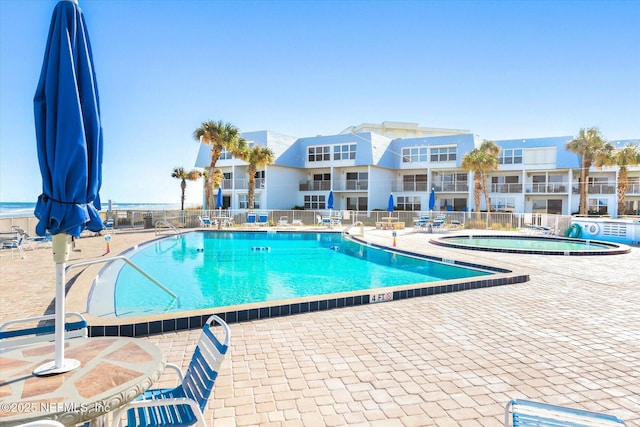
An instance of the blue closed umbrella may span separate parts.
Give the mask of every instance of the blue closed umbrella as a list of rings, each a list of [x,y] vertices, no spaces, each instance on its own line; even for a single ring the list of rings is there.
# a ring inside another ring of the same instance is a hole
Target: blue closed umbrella
[[[429,210],[433,210],[435,206],[435,201],[436,199],[435,194],[435,190],[436,189],[432,188],[429,198]]]
[[[388,201],[388,205],[387,209],[389,213],[392,213],[394,210],[394,199],[392,194],[390,194]]]
[[[78,237],[83,230],[99,231],[103,229],[103,224],[98,212],[101,207],[99,195],[102,179],[103,140],[100,116],[99,100],[91,49],[83,14],[76,1],[64,0],[58,3],[53,12],[40,78],[34,99],[34,108],[37,148],[43,192],[39,195],[34,214],[40,220],[36,227],[36,234],[43,236],[48,232],[53,235],[53,253],[56,264],[56,293],[55,360],[48,366],[44,366],[36,370],[47,374],[63,372],[79,367],[79,362],[64,358],[64,302],[65,266],[71,246],[71,236]]]
[[[334,196],[332,191],[330,191],[328,198],[327,204],[327,208],[329,209],[333,209],[334,207]]]
[[[216,201],[216,208],[222,208],[223,206],[223,199],[222,190],[220,186],[218,189]]]

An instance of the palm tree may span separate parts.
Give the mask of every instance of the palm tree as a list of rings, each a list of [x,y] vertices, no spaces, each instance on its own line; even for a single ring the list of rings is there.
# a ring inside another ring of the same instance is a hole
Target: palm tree
[[[242,154],[242,158],[248,163],[248,209],[251,210],[254,208],[255,191],[255,177],[257,169],[274,163],[274,154],[269,148],[261,146],[254,146],[249,148]]]
[[[490,210],[490,203],[487,178],[489,172],[497,170],[499,163],[498,157],[500,149],[494,142],[485,140],[479,148],[475,148],[464,156],[462,160],[462,168],[468,171],[474,171],[474,202],[478,218],[480,214],[480,201],[481,193],[484,189],[486,207],[488,213]]]
[[[208,168],[202,172],[202,174],[205,180],[205,183],[211,181],[211,186],[205,185],[205,200],[215,200],[217,194],[212,190],[221,186],[224,179],[224,174],[220,169],[216,169],[210,174]]]
[[[611,153],[614,149],[613,145],[607,142],[596,127],[592,127],[587,129],[580,129],[579,135],[566,144],[566,149],[577,154],[580,158],[580,166],[579,189],[580,196],[579,201],[579,214],[586,215],[588,211],[588,184],[589,170],[594,163],[598,161],[605,161],[606,157],[611,155]]]
[[[239,130],[231,124],[220,121],[209,121],[202,123],[200,127],[195,130],[192,137],[198,142],[205,143],[211,146],[211,157],[205,184],[206,209],[210,209],[215,206],[215,197],[213,189],[215,185],[214,178],[216,176],[215,167],[218,160],[224,148],[233,156],[239,157],[240,154],[246,150],[246,141],[239,136]]]
[[[607,156],[599,156],[596,160],[596,166],[600,167],[605,166],[618,166],[619,169],[617,183],[618,217],[626,214],[625,202],[625,195],[628,189],[628,166],[635,166],[640,164],[640,149],[638,145],[634,144],[629,144],[629,145],[613,151]]]
[[[184,210],[185,192],[187,184],[186,181],[194,181],[202,176],[202,172],[196,170],[192,170],[187,173],[183,167],[174,167],[171,177],[181,180],[181,210]]]
[[[474,202],[477,218],[479,221],[480,215],[480,198],[482,190],[481,167],[484,155],[478,148],[475,148],[463,156],[461,165],[464,170],[474,172],[473,178],[474,180]]]
[[[489,188],[487,178],[488,180],[488,173],[494,171],[498,170],[499,164],[499,159],[500,147],[496,145],[493,141],[484,140],[480,146],[480,151],[484,154],[481,171],[482,178],[485,197],[485,201],[487,209],[487,212],[490,212],[490,207]]]

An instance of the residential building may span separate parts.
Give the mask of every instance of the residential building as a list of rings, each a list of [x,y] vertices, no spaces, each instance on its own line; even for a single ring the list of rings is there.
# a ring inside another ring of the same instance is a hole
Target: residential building
[[[435,209],[445,211],[476,211],[473,200],[473,173],[465,171],[461,166],[463,156],[481,143],[480,138],[466,130],[426,128],[410,123],[384,122],[380,125],[366,124],[347,128],[340,134],[299,138],[268,131],[245,132],[241,135],[251,144],[269,147],[275,154],[276,163],[257,171],[254,209],[301,209],[326,210],[329,191],[334,192],[334,209],[351,211],[386,210],[389,193],[393,194],[397,210],[426,211],[431,188],[437,193]],[[491,211],[500,211],[567,214],[577,213],[579,201],[578,182],[580,163],[579,156],[564,148],[572,136],[494,141],[501,149],[498,170],[488,176]],[[246,209],[248,188],[247,163],[224,152],[215,166],[224,172],[225,179],[222,185],[224,208]],[[617,167],[593,168],[589,177],[589,212],[617,216]],[[629,168],[630,185],[626,195],[627,209],[640,213],[640,166]],[[210,146],[201,144],[195,167],[209,166]],[[640,140],[614,141],[620,147]],[[483,196],[479,210],[486,210]]]

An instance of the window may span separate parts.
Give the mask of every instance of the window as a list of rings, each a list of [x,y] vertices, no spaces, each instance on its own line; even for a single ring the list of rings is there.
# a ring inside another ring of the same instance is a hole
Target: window
[[[232,154],[224,148],[223,148],[220,155],[219,160],[228,160],[233,158]]]
[[[368,190],[368,172],[346,172],[346,190]]]
[[[249,208],[248,203],[248,195],[246,194],[241,194],[239,195],[238,196],[238,205],[240,209],[247,209]],[[254,197],[254,209],[260,209],[260,197]]]
[[[423,174],[419,175],[403,175],[403,191],[428,191],[427,182],[427,174]]]
[[[435,189],[439,190],[444,191],[468,191],[468,175],[465,173],[441,173],[439,179],[434,179],[434,183],[436,187],[439,185],[441,187]]]
[[[323,174],[313,174],[313,180],[312,185],[310,189],[316,191],[331,190],[331,173],[325,173]]]
[[[418,196],[398,196],[397,199],[396,206],[397,210],[404,211],[417,211],[421,210],[421,198]]]
[[[431,155],[430,162],[449,162],[456,161],[457,158],[456,153],[456,147],[444,147],[440,148],[431,148]]]
[[[590,198],[588,205],[588,214],[606,215],[608,212],[608,200],[606,199]]]
[[[422,162],[427,162],[428,160],[427,151],[427,147],[410,147],[402,149],[402,159],[403,163]]]
[[[316,146],[312,147],[308,147],[308,162],[314,162],[327,161],[331,160],[330,153],[330,146]]]
[[[348,197],[346,198],[347,206],[347,210],[363,211],[367,211],[368,209],[368,204],[367,197]]]
[[[356,156],[356,144],[344,144],[340,145],[337,145],[333,147],[334,156],[334,160],[354,160]]]
[[[523,149],[504,149],[500,151],[499,164],[503,165],[514,164],[522,164],[522,160],[523,158],[522,153]]]
[[[305,209],[326,209],[325,195],[304,195],[304,205]]]

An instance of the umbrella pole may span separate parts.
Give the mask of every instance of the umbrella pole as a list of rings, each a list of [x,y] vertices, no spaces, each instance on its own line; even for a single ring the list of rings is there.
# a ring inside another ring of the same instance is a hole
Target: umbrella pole
[[[33,371],[34,375],[49,375],[62,373],[70,371],[80,366],[80,361],[73,359],[64,359],[64,352],[65,314],[65,300],[66,266],[71,248],[71,236],[67,234],[63,233],[52,236],[53,256],[56,267],[56,285],[55,308],[55,358],[53,362],[49,362],[40,366]]]

